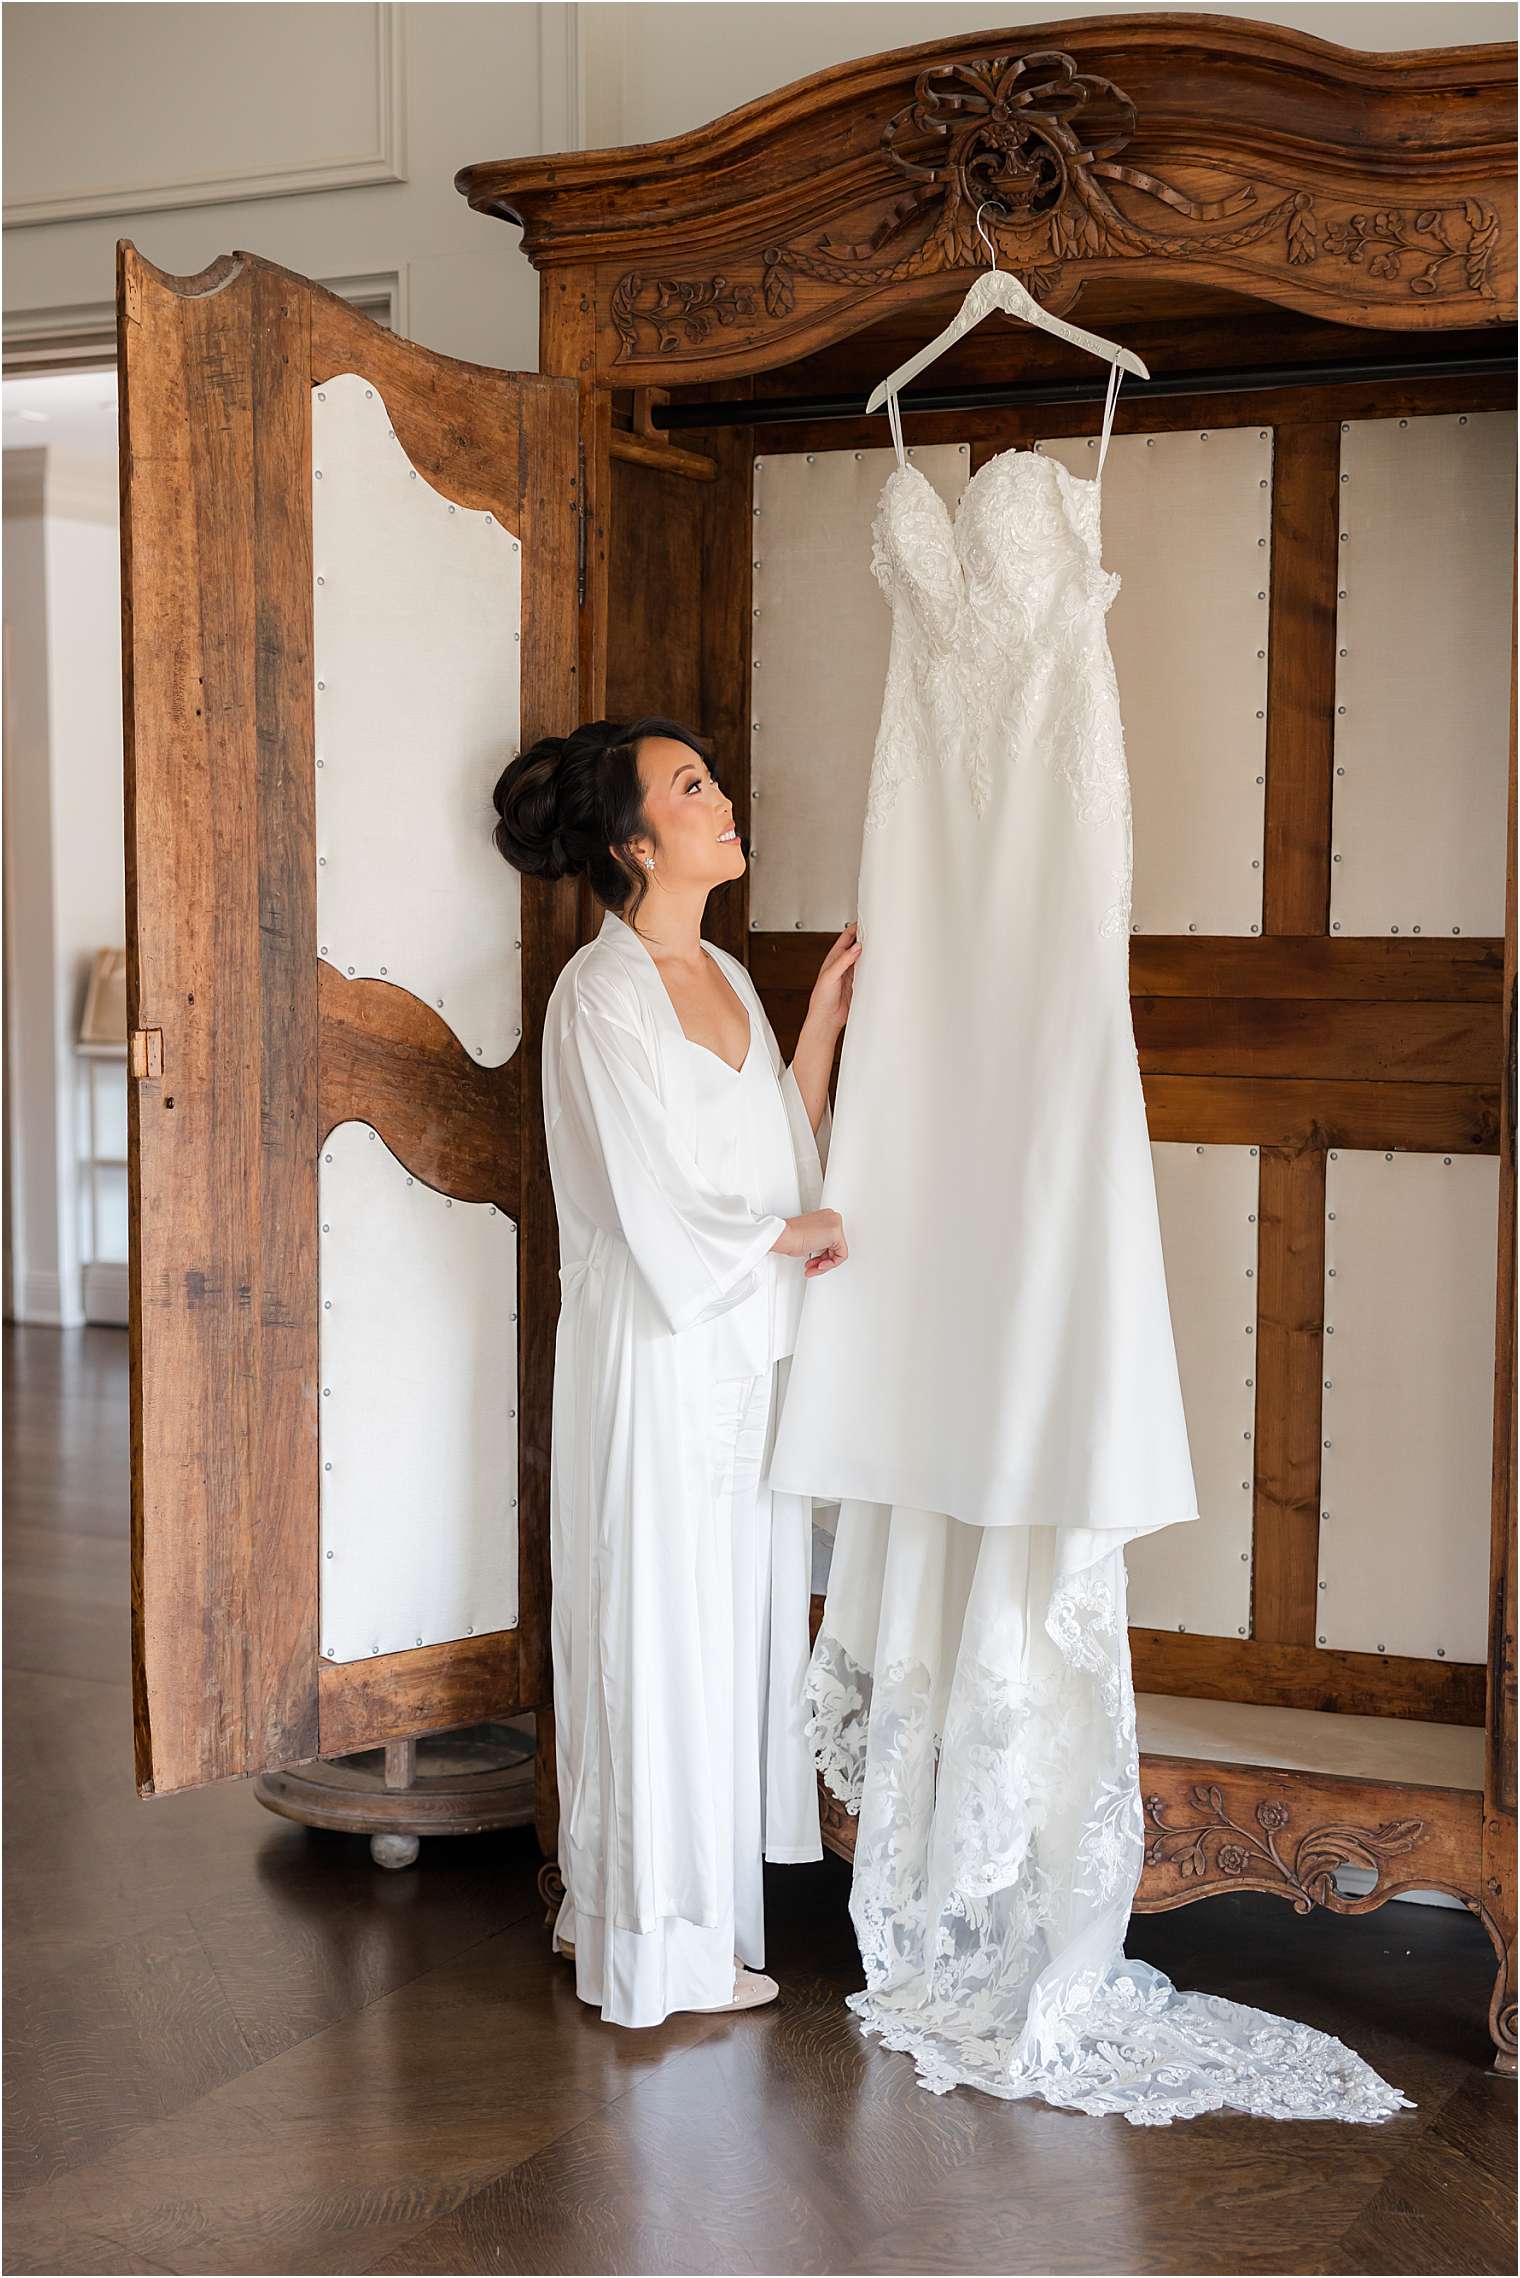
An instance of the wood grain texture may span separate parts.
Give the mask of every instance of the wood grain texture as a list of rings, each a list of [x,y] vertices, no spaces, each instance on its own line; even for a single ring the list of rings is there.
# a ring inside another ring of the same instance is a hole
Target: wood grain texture
[[[1130,1633],[1136,1690],[1191,1698],[1262,1703],[1314,1711],[1396,1717],[1474,1727],[1484,1722],[1485,1665],[1375,1654],[1249,1639],[1135,1628]]]
[[[991,222],[1002,263],[1026,277],[1048,308],[1068,308],[1090,279],[1138,274],[1249,293],[1261,302],[1366,327],[1432,331],[1513,319],[1515,246],[1507,188],[1513,166],[1512,53],[1498,46],[1374,56],[1266,25],[1132,13],[942,39],[867,57],[797,81],[692,133],[638,148],[471,164],[455,180],[474,207],[523,225],[523,248],[545,276],[574,276],[595,306],[597,363],[639,384],[755,372],[816,352],[885,310],[912,311],[985,260],[969,214],[989,191],[1003,200]],[[961,108],[948,125],[929,74],[961,73]]]
[[[1258,1641],[1304,1647],[1314,1644],[1318,1571],[1326,1156],[1322,1148],[1300,1154],[1269,1146],[1261,1151],[1259,1181],[1253,1515],[1252,1636]]]
[[[310,680],[309,395],[305,379],[307,310],[234,255],[193,279],[169,280],[123,243],[120,250],[128,1027],[163,1031],[163,1074],[128,1084],[135,1714],[139,1787],[158,1792],[313,1753],[316,1743],[316,964]]]
[[[1467,1005],[1498,1010],[1503,1004],[1504,943],[1502,937],[1455,939],[1375,937],[1338,940],[1322,934],[1299,936],[1133,936],[1130,943],[1130,987],[1136,1004],[1171,996],[1198,1000],[1258,998],[1290,1000]],[[750,967],[764,993],[805,992],[831,937],[827,934],[792,931],[754,936]]]
[[[1339,998],[1140,996],[1132,999],[1133,1028],[1144,1074],[1324,1078],[1345,1082],[1491,1085],[1503,1049],[1500,1006]]]
[[[1147,399],[1121,389],[1112,433],[1131,435],[1270,426],[1282,440],[1288,430],[1338,421],[1513,408],[1512,378],[1428,374],[1380,381],[1216,388]],[[1198,350],[1208,331],[1195,294],[1179,295],[1171,308],[1164,287],[1153,280],[1144,298],[1118,292],[1111,280],[1094,278],[1080,297],[1080,321],[1126,342],[1156,373],[1187,368],[1266,371],[1285,360],[1311,365],[1368,356],[1368,340],[1327,325],[1286,341],[1274,333],[1261,306],[1238,299],[1210,354]],[[755,376],[754,387],[782,398],[802,396],[816,366],[821,392],[866,396],[881,377],[952,319],[963,293],[959,288],[916,311],[910,328],[892,317],[864,328],[823,357]],[[968,407],[950,412],[913,409],[910,395],[901,403],[906,438],[917,446],[967,442],[978,456],[1052,437],[1099,435],[1102,422],[1100,400]],[[989,326],[974,329],[933,365],[933,387],[1031,385],[1079,377],[1081,368],[1051,354],[1054,344],[1025,329],[1018,333],[1017,381],[1011,383],[1007,335]],[[796,451],[884,447],[881,412],[816,420],[787,416],[748,429],[756,454],[771,458]],[[1433,352],[1493,355],[1500,344],[1491,334],[1402,336],[1384,349],[1403,358],[1425,341]],[[742,393],[739,381],[722,386],[725,397]]]
[[[614,456],[611,460],[608,577],[607,717],[626,720],[657,713],[699,727],[701,706],[699,635],[703,606],[702,529],[709,485]]]
[[[1280,432],[1274,442],[1268,651],[1263,935],[1325,935],[1329,929],[1331,811],[1333,780],[1336,607],[1337,603],[1340,427],[1333,419]]]
[[[1485,1887],[1506,1955],[1494,1992],[1490,2021],[1503,2068],[1513,2074],[1517,2063],[1516,1680],[1516,1092],[1520,1021],[1517,1017],[1517,929],[1516,632],[1512,612],[1510,752],[1507,825],[1505,971],[1505,1054],[1500,1119],[1500,1170],[1494,1388],[1489,1673],[1485,1775],[1486,1803],[1484,1854]]]
[[[753,527],[753,439],[738,430],[723,428],[696,433],[695,440],[715,465],[715,480],[705,493],[702,533],[703,587],[699,629],[700,706],[704,732],[713,738],[715,764],[732,803],[744,847],[752,841],[750,694],[752,685]],[[742,875],[709,901],[709,937],[748,965],[750,958],[750,870],[747,862]],[[740,382],[739,393],[748,393],[749,382]]]
[[[349,979],[324,959],[317,970],[320,1031],[320,1139],[344,1121],[356,1118],[375,1124],[408,1172],[440,1191],[462,1200],[489,1201],[517,1216],[522,1183],[520,1162],[524,1055],[520,1049],[497,1067],[484,1067],[461,1049],[458,1038],[434,1008],[398,985],[372,979]]]
[[[1301,1913],[1314,1904],[1344,1913],[1372,1911],[1403,1890],[1438,1889],[1462,1899],[1490,1928],[1481,1899],[1481,1798],[1471,1792],[1247,1767],[1148,1755],[1140,1763],[1147,1830],[1145,1865],[1136,1911],[1157,1911],[1230,1889],[1251,1889],[1286,1898]],[[1341,1894],[1334,1877],[1343,1865],[1373,1870],[1377,1878],[1370,1892],[1353,1898]]]
[[[532,1208],[524,1182],[542,1172],[539,1088],[531,1044],[501,1070],[481,1070],[429,1010],[385,980],[347,981],[319,964],[315,924],[310,388],[344,370],[367,376],[412,464],[448,498],[500,514],[523,543],[522,726],[524,739],[574,724],[576,667],[576,387],[440,358],[380,329],[307,280],[251,256],[228,256],[194,280],[157,272],[125,244],[120,255],[129,847],[129,1027],[163,1034],[163,1069],[129,1086],[138,1777],[159,1791],[311,1757],[331,1726],[325,1693],[318,1702],[317,1159],[322,1138],[339,1119],[370,1122],[419,1177],[464,1199],[493,1199],[519,1219],[520,1286],[557,1292],[557,1246],[541,1191]],[[526,1457],[520,1503],[519,1620],[533,1644],[494,1659],[490,1714],[530,1706],[548,1688],[546,1456]],[[470,1653],[394,1676],[392,1724],[379,1706],[382,1671],[366,1678],[365,1737],[400,1737],[485,1713]],[[542,905],[550,910],[549,974],[564,961],[568,928],[555,936],[552,909],[524,893],[526,1026],[549,978],[527,937]],[[549,1357],[528,1329],[520,1342],[519,1408],[538,1414],[546,1447]]]
[[[423,1734],[517,1713],[522,1688],[519,1629],[503,1630],[349,1662],[320,1665],[320,1744],[310,1753],[332,1758],[378,1745],[395,1735]]]
[[[1270,1146],[1292,1153],[1311,1148],[1406,1148],[1414,1151],[1493,1154],[1497,1143],[1499,1103],[1497,1082],[1480,1085],[1276,1077],[1169,1076],[1145,1075],[1144,1090],[1150,1138]]]

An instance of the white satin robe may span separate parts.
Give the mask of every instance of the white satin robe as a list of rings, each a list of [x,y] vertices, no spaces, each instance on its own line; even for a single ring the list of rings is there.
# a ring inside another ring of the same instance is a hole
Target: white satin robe
[[[819,1204],[830,1111],[817,1135],[745,966],[705,943],[751,1016],[741,1113],[718,1106],[725,1096],[685,1035],[651,952],[627,923],[608,911],[598,935],[568,960],[548,1001],[542,1055],[543,1108],[560,1239],[562,1302],[556,1336],[551,1455],[552,1642],[560,1808],[559,1858],[567,1893],[559,1931],[576,1943],[578,1988],[614,2023],[654,2024],[714,1973],[712,1935],[732,1911],[732,1865],[724,1855],[734,1771],[712,1739],[708,1697],[732,1680],[733,1643],[712,1583],[721,1455],[714,1429],[714,1385],[777,1369],[772,1393],[782,1392],[805,1287],[803,1262],[771,1253],[785,1220]],[[804,1728],[813,1499],[761,1484],[772,1535],[769,1664],[762,1709],[764,1858],[787,1863],[821,1858],[814,1761]]]

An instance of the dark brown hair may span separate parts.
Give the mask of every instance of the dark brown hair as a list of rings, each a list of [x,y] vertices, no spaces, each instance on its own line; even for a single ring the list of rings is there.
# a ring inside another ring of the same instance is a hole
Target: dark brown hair
[[[681,724],[664,717],[648,716],[629,722],[602,720],[580,724],[568,736],[545,736],[520,752],[507,766],[494,786],[493,801],[498,817],[492,840],[505,859],[522,873],[552,879],[584,873],[603,906],[630,918],[648,890],[644,867],[626,850],[629,839],[649,832],[637,764],[637,746],[642,738],[661,737],[682,742],[708,762],[709,742]]]

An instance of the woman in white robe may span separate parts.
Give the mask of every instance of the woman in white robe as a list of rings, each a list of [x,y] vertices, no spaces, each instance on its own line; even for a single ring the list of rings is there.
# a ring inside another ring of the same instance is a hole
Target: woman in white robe
[[[777,1990],[765,1977],[760,1864],[821,1857],[815,1772],[805,1729],[812,1499],[770,1493],[763,1480],[805,1280],[845,1260],[839,1215],[817,1209],[829,1129],[827,1080],[847,1012],[855,949],[848,928],[824,959],[791,1066],[786,1066],[746,967],[699,935],[707,893],[745,867],[730,804],[695,738],[670,721],[592,724],[519,755],[497,786],[498,846],[518,867],[556,876],[584,866],[606,910],[599,933],[568,960],[549,998],[542,1047],[543,1105],[562,1256],[551,1443],[552,1633],[563,1900],[554,1942],[573,1957],[578,1993],[613,2023],[653,2025],[675,2010],[754,2006]]]

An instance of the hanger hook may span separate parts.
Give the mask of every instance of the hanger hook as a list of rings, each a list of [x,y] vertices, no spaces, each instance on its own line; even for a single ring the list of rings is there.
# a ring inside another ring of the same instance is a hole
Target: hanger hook
[[[993,205],[1000,212],[1005,210],[996,199],[984,199],[978,205],[975,216],[976,228],[988,247],[989,259],[989,266],[995,269],[998,266],[996,244],[982,224],[982,213],[988,205]]]

